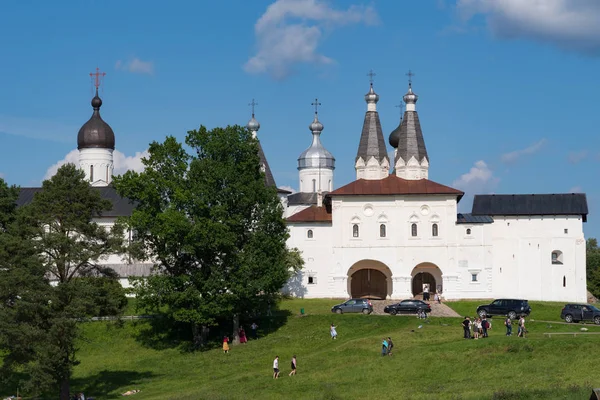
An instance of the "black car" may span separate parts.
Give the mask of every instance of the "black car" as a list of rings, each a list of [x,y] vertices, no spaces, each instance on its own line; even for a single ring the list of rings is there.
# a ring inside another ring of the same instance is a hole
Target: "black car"
[[[515,319],[520,316],[527,316],[530,314],[531,310],[527,300],[517,299],[498,299],[487,305],[480,305],[477,309],[477,313],[480,317],[507,316],[512,319]]]
[[[585,304],[566,304],[561,313],[561,319],[563,319],[569,323],[573,322],[586,321],[593,321],[595,324],[600,325],[600,310],[593,305]]]
[[[394,304],[389,305],[384,308],[384,312],[392,315],[401,314],[416,314],[420,309],[426,313],[431,313],[431,305],[420,300],[402,300],[401,302]]]
[[[357,299],[351,299],[341,304],[336,305],[332,307],[331,311],[338,314],[355,312],[358,313],[369,314],[373,312],[373,307],[371,301],[367,299],[355,298]]]

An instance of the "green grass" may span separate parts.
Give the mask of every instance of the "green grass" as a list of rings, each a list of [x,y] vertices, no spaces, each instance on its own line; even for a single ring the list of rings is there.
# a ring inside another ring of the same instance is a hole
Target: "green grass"
[[[337,300],[284,300],[274,322],[279,322],[278,328],[245,345],[233,346],[230,354],[225,355],[218,348],[202,352],[187,352],[181,344],[165,336],[162,341],[148,340],[149,321],[135,321],[122,324],[99,322],[85,324],[86,340],[81,343],[79,355],[81,363],[75,370],[72,389],[101,400],[121,398],[120,394],[131,389],[142,389],[131,399],[278,399],[282,398],[313,399],[588,399],[592,388],[600,386],[600,378],[596,372],[600,335],[558,335],[548,338],[543,332],[579,332],[579,325],[528,322],[528,338],[506,337],[496,325],[486,340],[463,340],[460,318],[430,318],[429,324],[410,316],[342,315],[331,314],[330,308]],[[383,336],[392,336],[395,344],[393,357],[380,357],[380,343]],[[280,355],[281,377],[275,382],[272,378],[272,361],[275,355]],[[288,377],[290,358],[295,354],[298,358],[298,376]],[[328,327],[333,321],[338,327],[339,339],[331,341]],[[600,332],[600,328],[591,325],[588,332]],[[304,308],[306,316],[299,316],[300,308]],[[260,321],[261,329],[265,328],[265,321]]]

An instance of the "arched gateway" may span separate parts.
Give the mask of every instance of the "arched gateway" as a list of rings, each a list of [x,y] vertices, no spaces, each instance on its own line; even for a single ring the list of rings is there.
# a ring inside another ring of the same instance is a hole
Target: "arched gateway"
[[[434,293],[439,292],[442,287],[442,272],[437,265],[430,263],[421,263],[416,266],[411,273],[412,279],[412,292],[413,296],[422,295],[424,284],[429,285],[430,293]]]
[[[392,292],[391,270],[386,265],[378,261],[372,260],[361,260],[353,265],[348,271],[348,290],[351,297],[358,298],[386,299]]]

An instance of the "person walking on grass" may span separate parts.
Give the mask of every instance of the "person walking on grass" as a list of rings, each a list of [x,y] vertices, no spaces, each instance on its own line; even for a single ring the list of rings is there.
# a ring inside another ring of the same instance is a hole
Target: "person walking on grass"
[[[469,317],[467,316],[466,315],[462,323],[464,334],[464,339],[470,339],[471,337],[470,330],[471,322]]]
[[[228,354],[229,350],[229,343],[228,345],[229,340],[227,336],[226,335],[223,339],[222,349],[225,354]]]
[[[252,338],[256,340],[257,338],[257,332],[258,326],[254,321],[251,325]]]
[[[506,328],[506,336],[511,336],[512,334],[512,323],[511,318],[507,316],[504,322],[504,324]]]
[[[382,340],[382,348],[381,352],[382,356],[386,356],[388,351],[388,343],[386,339],[384,337]]]
[[[273,362],[273,379],[277,379],[279,376],[279,369],[278,358],[279,358],[277,354]]]
[[[337,338],[337,333],[335,325],[332,323],[330,327],[330,332],[332,340]]]
[[[388,346],[387,355],[391,356],[392,354],[392,350],[394,346],[393,342],[391,338],[392,337],[388,337],[387,340]]]
[[[485,316],[484,316],[482,320],[481,319],[482,333],[481,337],[483,338],[487,338],[488,336],[488,330],[490,327],[489,322]]]
[[[525,321],[524,316],[521,315],[518,322],[518,337],[525,337],[526,330],[525,325]]]
[[[296,355],[294,355],[291,361],[291,371],[289,374],[289,376],[296,375],[297,367],[297,362]]]

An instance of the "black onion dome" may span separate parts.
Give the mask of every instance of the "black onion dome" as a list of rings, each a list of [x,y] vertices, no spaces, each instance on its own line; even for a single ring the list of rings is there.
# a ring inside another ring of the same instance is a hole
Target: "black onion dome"
[[[78,149],[93,148],[102,148],[115,149],[115,136],[111,127],[101,118],[99,110],[102,104],[102,101],[98,95],[97,90],[95,97],[92,99],[91,104],[94,110],[91,118],[83,125],[79,131],[77,139]]]
[[[399,143],[401,132],[401,126],[402,120],[401,122],[397,128],[393,130],[389,136],[389,143],[393,148],[397,148]]]

